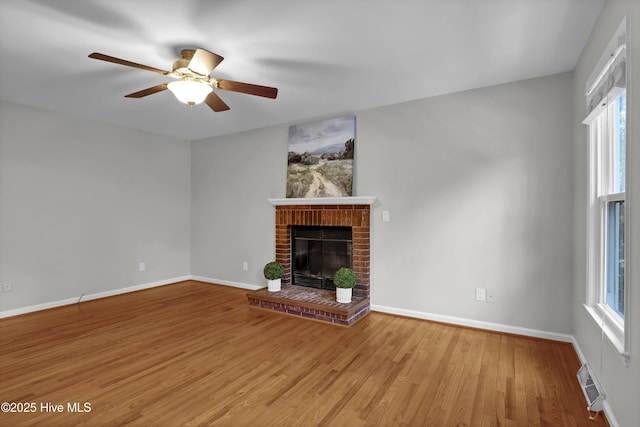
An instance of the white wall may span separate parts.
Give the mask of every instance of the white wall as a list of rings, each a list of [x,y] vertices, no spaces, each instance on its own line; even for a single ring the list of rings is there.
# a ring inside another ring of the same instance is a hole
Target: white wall
[[[607,400],[620,426],[636,426],[640,417],[640,366],[638,358],[640,354],[640,283],[640,266],[638,262],[640,254],[640,133],[638,127],[638,115],[640,111],[640,2],[633,0],[609,0],[605,5],[574,72],[573,120],[574,126],[575,185],[574,228],[575,232],[574,247],[574,278],[572,302],[573,333],[587,360],[595,370],[607,394]],[[631,316],[631,365],[627,367],[606,340],[603,346],[600,329],[588,315],[583,306],[586,300],[586,260],[587,152],[587,127],[581,123],[585,115],[585,102],[584,93],[586,81],[590,75],[625,15],[628,15],[630,25],[628,47],[628,56],[631,68],[630,79],[627,93],[628,107],[627,115],[629,126],[627,130],[630,146],[627,154],[630,180],[627,184],[627,207],[632,239],[626,243],[629,259],[625,268],[631,279],[630,303],[625,308],[625,316]]]
[[[194,276],[232,282],[239,285],[262,286],[266,284],[262,271],[265,263],[275,258],[275,211],[268,198],[284,197],[286,180],[288,127],[273,127],[254,131],[245,132],[192,143],[192,254],[191,271]],[[245,260],[250,268],[246,272],[242,268]]]
[[[190,267],[190,143],[73,118],[4,102],[0,106],[0,281],[11,281],[13,293],[0,293],[0,312],[87,295],[188,275]],[[138,272],[138,262],[146,262],[146,272]]]
[[[571,74],[557,75],[357,112],[357,130],[355,194],[378,196],[372,216],[372,301],[375,305],[566,334],[571,332],[570,300],[572,227]],[[288,126],[279,126],[189,143],[70,118],[14,105],[2,104],[0,143],[2,157],[1,230],[2,280],[11,280],[15,292],[2,295],[2,310],[90,294],[192,274],[233,284],[263,286],[262,265],[274,257],[274,209],[266,199],[284,196]],[[474,289],[478,286],[496,291],[496,304],[474,302]],[[381,223],[381,210],[391,211],[391,223]],[[147,272],[137,272],[138,262],[147,263]]]
[[[357,112],[357,126],[355,195],[378,196],[372,219],[372,303],[395,308],[498,323],[565,334],[570,332],[571,234],[572,195],[571,74],[564,74]],[[274,209],[265,199],[272,197],[284,197],[288,126],[271,128],[192,143],[192,274],[234,282],[263,285],[261,269],[274,253]],[[498,298],[495,304],[474,302],[475,287],[494,289]],[[381,223],[381,210],[390,210],[391,223]],[[242,260],[249,260],[250,272],[241,272]]]
[[[431,98],[358,113],[358,192],[379,197],[373,217],[372,303],[380,305],[561,333],[570,333],[569,307],[571,274],[571,111],[571,74],[564,74]],[[475,287],[495,290],[496,304],[475,303]],[[382,210],[390,210],[391,221],[383,224],[380,219]]]

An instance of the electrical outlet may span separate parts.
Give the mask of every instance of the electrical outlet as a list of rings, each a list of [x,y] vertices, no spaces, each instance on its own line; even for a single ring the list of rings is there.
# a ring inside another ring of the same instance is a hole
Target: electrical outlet
[[[242,267],[242,268],[244,271],[248,271],[248,262],[246,261],[244,261]]]
[[[486,290],[483,288],[476,288],[475,291],[475,297],[477,302],[485,302],[486,300]]]
[[[494,303],[496,302],[495,297],[495,291],[493,290],[487,290],[486,293],[486,302],[489,303]]]
[[[3,293],[7,293],[12,292],[12,287],[11,282],[3,282],[2,285],[2,291]]]
[[[140,272],[144,272],[146,269],[146,264],[144,262],[140,262],[139,265],[139,270]]]

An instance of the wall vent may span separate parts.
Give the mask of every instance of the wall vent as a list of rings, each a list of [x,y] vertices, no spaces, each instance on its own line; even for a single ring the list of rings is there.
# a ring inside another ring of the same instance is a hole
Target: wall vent
[[[586,400],[588,404],[587,409],[593,412],[598,412],[603,410],[603,401],[605,396],[600,385],[596,380],[589,365],[585,363],[578,371],[577,376],[580,385]]]

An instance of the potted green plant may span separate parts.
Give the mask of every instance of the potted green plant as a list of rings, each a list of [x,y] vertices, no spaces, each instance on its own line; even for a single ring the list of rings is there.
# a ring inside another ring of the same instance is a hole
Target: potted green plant
[[[334,285],[336,286],[336,301],[340,303],[350,303],[352,296],[352,290],[356,285],[356,276],[352,269],[344,267],[337,270],[333,278]]]
[[[275,261],[271,261],[266,264],[263,271],[265,277],[268,281],[268,291],[272,292],[276,292],[281,290],[281,279],[284,274],[284,269],[281,263]]]

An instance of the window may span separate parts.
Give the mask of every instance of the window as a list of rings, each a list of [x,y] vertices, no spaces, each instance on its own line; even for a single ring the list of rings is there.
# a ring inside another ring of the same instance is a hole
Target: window
[[[629,293],[628,288],[630,281],[625,270],[625,257],[628,252],[626,235],[628,227],[626,211],[627,172],[626,163],[627,132],[626,51],[626,21],[621,25],[588,83],[586,92],[588,115],[584,122],[589,126],[589,180],[588,239],[589,251],[587,300],[585,306],[613,345],[624,358],[628,361],[629,325],[625,301]]]
[[[626,92],[624,91],[597,116],[590,126],[593,161],[591,173],[593,182],[592,191],[593,206],[591,207],[593,218],[592,225],[593,243],[597,245],[594,249],[600,273],[597,278],[597,286],[594,303],[602,304],[621,325],[624,320],[624,272],[625,252],[624,248],[625,236],[625,192]],[[596,235],[600,235],[600,239],[595,239]]]
[[[605,142],[611,150],[609,164],[602,167],[602,170],[608,169],[612,170],[606,178],[609,189],[608,193],[601,196],[605,219],[607,247],[603,256],[606,260],[606,276],[603,301],[622,321],[624,317],[624,279],[625,253],[624,249],[625,237],[625,157],[626,135],[626,92],[622,92],[615,100],[610,111],[612,116],[609,121],[613,126],[611,133]]]

